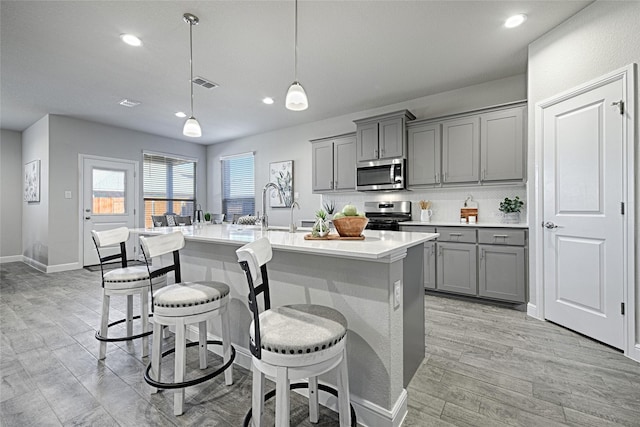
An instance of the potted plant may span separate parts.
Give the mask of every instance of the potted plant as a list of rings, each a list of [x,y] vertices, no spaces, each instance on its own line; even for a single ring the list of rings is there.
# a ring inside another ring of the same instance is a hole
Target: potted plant
[[[325,210],[321,209],[316,212],[315,217],[316,215],[316,221],[312,229],[312,237],[326,237],[329,233],[329,225],[327,222],[327,214]]]
[[[501,202],[499,206],[499,210],[504,213],[503,220],[504,223],[520,223],[520,214],[521,208],[524,204],[524,202],[520,200],[517,195],[514,199],[506,198]]]

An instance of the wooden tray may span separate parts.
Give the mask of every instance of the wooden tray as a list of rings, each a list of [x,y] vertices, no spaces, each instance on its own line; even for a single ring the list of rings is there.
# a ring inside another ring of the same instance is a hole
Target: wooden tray
[[[305,241],[306,240],[364,240],[365,236],[362,235],[354,237],[343,237],[337,234],[328,234],[327,236],[321,237],[315,237],[311,234],[308,234],[304,236]]]

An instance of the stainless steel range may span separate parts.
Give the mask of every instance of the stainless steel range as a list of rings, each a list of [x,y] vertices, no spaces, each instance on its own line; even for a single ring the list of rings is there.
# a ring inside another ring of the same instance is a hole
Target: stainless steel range
[[[364,208],[366,216],[370,219],[366,228],[374,230],[387,230],[398,231],[400,222],[411,220],[411,201],[382,201],[378,202],[365,202]]]

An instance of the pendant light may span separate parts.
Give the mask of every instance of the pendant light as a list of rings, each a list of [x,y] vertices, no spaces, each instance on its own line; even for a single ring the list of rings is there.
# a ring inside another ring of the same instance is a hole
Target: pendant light
[[[183,20],[189,25],[190,41],[190,95],[191,115],[186,121],[183,128],[183,135],[190,137],[201,137],[202,133],[200,125],[194,116],[193,111],[193,55],[192,30],[194,25],[198,25],[199,21],[198,17],[189,13],[185,13],[183,16]]]
[[[297,57],[298,45],[297,41],[298,29],[298,0],[295,0],[295,24],[294,47],[294,81],[289,88],[286,97],[285,103],[287,109],[295,111],[301,111],[308,108],[308,101],[306,93],[304,89],[297,79]]]

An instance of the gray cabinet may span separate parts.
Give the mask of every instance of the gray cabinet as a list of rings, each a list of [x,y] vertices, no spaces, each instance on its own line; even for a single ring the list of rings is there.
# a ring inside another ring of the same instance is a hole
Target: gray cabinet
[[[441,123],[434,124],[424,124],[408,128],[408,162],[407,173],[408,179],[407,183],[409,186],[428,185],[440,184],[441,164]]]
[[[410,120],[414,120],[415,116],[407,110],[404,110],[387,114],[354,121],[356,124],[356,157],[357,162],[364,162],[381,159],[396,158],[402,158],[406,157],[406,122]]]
[[[447,227],[414,225],[400,225],[401,231],[440,233],[437,241],[430,241],[424,244],[424,289],[481,297],[517,303],[527,303],[527,233],[525,229],[472,227],[468,226],[451,226]]]
[[[524,107],[497,111],[481,115],[481,181],[486,182],[524,179],[525,162],[524,131]]]
[[[356,167],[355,154],[355,135],[350,134],[336,137],[312,141],[312,188],[313,192],[323,193],[337,191],[342,191],[355,190],[355,171]]]
[[[443,177],[442,181],[444,184],[453,183],[463,183],[467,182],[471,183],[479,181],[480,151],[480,118],[476,116],[467,117],[443,122],[442,127],[442,169]]]

